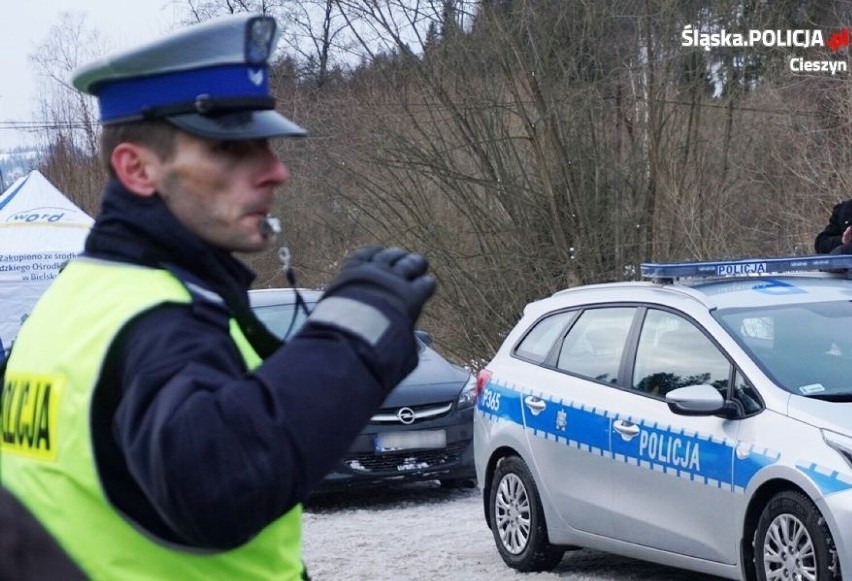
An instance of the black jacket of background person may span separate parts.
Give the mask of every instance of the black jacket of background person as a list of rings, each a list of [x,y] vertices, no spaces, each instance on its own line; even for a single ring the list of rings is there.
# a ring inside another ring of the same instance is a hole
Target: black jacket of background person
[[[310,320],[283,350],[250,312],[247,291],[255,275],[228,253],[210,246],[183,227],[157,196],[142,198],[128,192],[114,179],[107,186],[102,208],[84,248],[87,256],[150,266],[167,262],[224,298],[231,310],[169,304],[152,309],[132,320],[114,339],[93,398],[92,427],[98,470],[107,494],[118,510],[155,535],[185,545],[229,549],[246,541],[307,496],[347,448],[389,391],[416,366],[417,358],[411,320],[380,297],[354,290],[347,296],[374,306],[387,316],[392,325],[375,347],[342,331]],[[228,331],[228,320],[235,312],[245,334],[265,362],[250,374]]]
[[[814,247],[817,254],[827,254],[842,244],[841,239],[843,233],[848,226],[852,225],[852,200],[847,200],[834,206],[828,225],[816,236]]]

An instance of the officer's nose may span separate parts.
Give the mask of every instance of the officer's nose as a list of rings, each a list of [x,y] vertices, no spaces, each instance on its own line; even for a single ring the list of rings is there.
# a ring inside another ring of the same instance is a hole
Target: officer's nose
[[[289,172],[287,168],[274,151],[267,145],[262,149],[261,156],[261,172],[259,178],[262,184],[275,186],[283,184],[289,177]]]

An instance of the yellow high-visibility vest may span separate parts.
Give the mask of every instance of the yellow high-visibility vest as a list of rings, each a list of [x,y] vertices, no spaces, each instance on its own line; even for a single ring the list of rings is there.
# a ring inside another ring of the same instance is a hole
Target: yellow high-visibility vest
[[[6,370],[0,419],[0,484],[18,498],[55,538],[86,575],[94,579],[184,580],[237,579],[301,579],[301,505],[296,506],[243,545],[227,551],[207,552],[162,542],[140,531],[112,507],[104,493],[95,463],[90,422],[92,395],[110,346],[125,324],[138,314],[163,303],[189,304],[193,297],[184,284],[169,271],[81,257],[70,262],[42,297],[19,332]],[[231,336],[250,370],[262,362],[233,319],[230,324]]]

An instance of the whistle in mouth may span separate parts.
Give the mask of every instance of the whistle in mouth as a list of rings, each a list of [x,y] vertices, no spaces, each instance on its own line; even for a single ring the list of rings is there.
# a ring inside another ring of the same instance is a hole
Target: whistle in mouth
[[[281,227],[279,219],[270,215],[266,215],[261,225],[262,231],[264,237],[273,237],[281,232]]]

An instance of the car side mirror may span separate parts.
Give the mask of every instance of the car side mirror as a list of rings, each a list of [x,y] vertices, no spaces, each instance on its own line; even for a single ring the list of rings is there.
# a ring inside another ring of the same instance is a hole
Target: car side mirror
[[[427,346],[431,346],[433,342],[433,338],[430,333],[424,330],[416,329],[415,334],[418,339]]]
[[[675,414],[691,416],[707,416],[716,415],[721,413],[728,417],[731,413],[730,407],[717,389],[707,384],[699,384],[678,388],[670,391],[664,396],[670,410]]]

